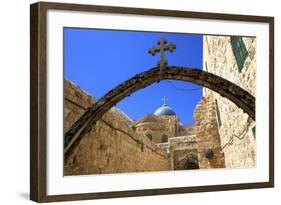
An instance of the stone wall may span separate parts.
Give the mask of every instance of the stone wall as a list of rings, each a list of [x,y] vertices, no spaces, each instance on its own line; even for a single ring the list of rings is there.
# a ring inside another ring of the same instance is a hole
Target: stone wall
[[[130,172],[157,171],[170,170],[168,154],[156,146],[146,137],[135,133],[134,129],[128,125],[128,118],[116,109],[113,108],[103,115],[102,119],[98,120],[92,131],[85,135],[69,156],[65,158],[64,175],[73,175],[96,174]],[[95,101],[91,96],[82,91],[80,88],[69,82],[65,81],[64,93],[65,101],[64,107],[65,125],[65,132],[77,118],[83,113],[85,108]]]
[[[222,150],[225,156],[225,166],[228,168],[242,168],[255,167],[256,151],[256,142],[253,130],[255,123],[251,118],[233,103],[229,100],[210,90],[204,88],[203,93],[206,95],[212,95],[215,101],[216,99],[221,122],[221,126],[218,126]],[[240,73],[239,71],[236,60],[231,47],[230,37],[222,36],[204,36],[203,65],[203,70],[213,73],[226,79],[240,86],[251,94],[255,96],[256,92],[256,57],[255,53],[256,45],[256,39],[245,37],[242,38],[248,52],[248,56]]]
[[[178,130],[178,134],[179,136],[188,135],[193,135],[195,134],[193,125],[180,125]]]
[[[74,84],[70,81],[64,80],[64,134],[72,125],[72,124],[80,118],[86,108],[95,102],[95,98],[91,96]]]
[[[197,140],[199,165],[200,169],[213,168],[224,168],[225,164],[224,155],[222,151],[221,144],[220,136],[217,124],[214,99],[211,92],[207,94],[205,94],[197,105],[193,117],[195,122],[194,127],[196,134]],[[206,150],[211,149],[214,155],[210,158],[207,158],[205,155]]]

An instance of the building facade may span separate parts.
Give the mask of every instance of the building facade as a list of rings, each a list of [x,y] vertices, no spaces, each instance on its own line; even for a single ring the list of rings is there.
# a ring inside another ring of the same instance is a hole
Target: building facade
[[[195,112],[198,116],[200,113],[199,106],[203,104],[210,107],[208,109],[213,111],[209,114],[216,118],[216,123],[213,122],[214,128],[213,132],[220,136],[216,144],[217,149],[224,158],[225,167],[230,168],[246,168],[255,167],[256,163],[256,153],[255,122],[245,113],[233,103],[231,101],[215,92],[206,88],[203,88],[203,97]],[[207,71],[222,77],[236,84],[254,96],[256,95],[256,40],[254,37],[224,36],[204,36],[203,41],[203,70]],[[208,136],[199,137],[202,141],[207,140]],[[198,124],[199,119],[196,119]],[[204,100],[209,102],[203,102]]]
[[[163,104],[163,105],[157,109],[154,113],[146,116],[140,119],[135,121],[134,127],[137,134],[145,136],[149,139],[168,154],[170,159],[170,170],[199,169],[198,159],[197,142],[196,136],[194,132],[193,126],[185,126],[181,124],[179,119],[173,109],[167,105],[165,98]]]

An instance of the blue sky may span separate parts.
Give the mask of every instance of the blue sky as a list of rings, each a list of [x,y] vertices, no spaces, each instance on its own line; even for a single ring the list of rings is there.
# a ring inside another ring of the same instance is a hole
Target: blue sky
[[[159,54],[152,56],[148,54],[148,50],[151,46],[156,45],[158,40],[163,37],[177,45],[176,50],[172,53],[166,52],[166,57],[168,61],[169,65],[192,67],[202,69],[203,41],[203,35],[149,32],[89,29],[69,28],[64,28],[64,74],[65,78],[73,82],[98,99],[120,83],[137,74],[156,66],[157,62],[160,58]],[[162,98],[166,95],[168,104],[175,112],[183,124],[193,124],[193,113],[196,105],[202,97],[202,91],[201,87],[195,84],[180,81],[164,80],[136,92],[118,103],[116,107],[120,109],[133,119],[137,119],[142,117],[147,114],[152,114],[156,109],[162,105]]]

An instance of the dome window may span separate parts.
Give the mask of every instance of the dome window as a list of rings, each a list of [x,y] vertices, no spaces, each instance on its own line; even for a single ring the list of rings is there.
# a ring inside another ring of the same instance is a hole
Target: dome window
[[[146,134],[146,138],[147,136],[151,141],[152,139],[152,135],[150,134]]]
[[[167,135],[162,135],[161,140],[162,143],[164,143],[168,142],[168,138]]]

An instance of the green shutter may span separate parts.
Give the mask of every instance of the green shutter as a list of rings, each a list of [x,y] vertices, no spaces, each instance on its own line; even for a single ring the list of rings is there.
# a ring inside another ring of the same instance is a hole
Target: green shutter
[[[255,139],[256,137],[256,127],[255,125],[252,129],[252,131]]]
[[[218,125],[220,128],[222,124],[221,120],[220,111],[218,105],[217,99],[215,100],[216,104],[216,112]]]
[[[239,72],[241,72],[243,68],[245,62],[248,56],[248,52],[244,43],[242,37],[236,36],[232,36],[231,38],[231,42],[232,50],[236,60],[237,65]]]

